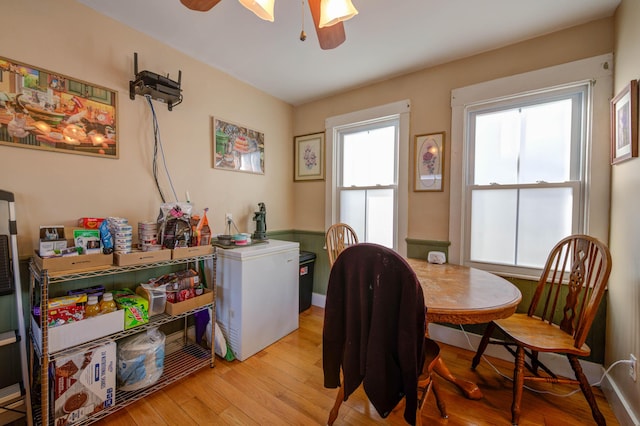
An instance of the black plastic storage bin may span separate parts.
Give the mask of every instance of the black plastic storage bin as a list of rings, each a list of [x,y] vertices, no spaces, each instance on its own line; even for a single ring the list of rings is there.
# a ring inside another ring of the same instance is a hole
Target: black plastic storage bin
[[[314,252],[301,251],[299,255],[299,312],[302,312],[311,306],[313,285],[314,267],[316,256]]]

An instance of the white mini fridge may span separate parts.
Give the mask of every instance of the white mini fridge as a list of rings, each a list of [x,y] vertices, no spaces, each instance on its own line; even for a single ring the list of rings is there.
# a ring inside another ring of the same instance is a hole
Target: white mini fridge
[[[299,262],[299,243],[275,240],[269,240],[265,243],[254,244],[250,246],[225,249],[217,248],[216,283],[216,319],[233,353],[238,360],[243,361],[298,328],[299,294],[298,274]]]

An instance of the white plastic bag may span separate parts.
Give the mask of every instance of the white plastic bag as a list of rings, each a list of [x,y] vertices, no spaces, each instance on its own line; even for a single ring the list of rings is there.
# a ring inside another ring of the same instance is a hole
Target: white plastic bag
[[[153,384],[160,378],[163,372],[165,347],[166,336],[155,327],[146,331],[119,341],[117,348],[117,373],[118,389],[125,391],[131,391],[143,388]]]
[[[223,334],[221,329],[217,322],[215,322],[215,343],[214,352],[219,356],[229,361],[235,360],[235,358],[231,350],[227,345],[225,337]],[[212,320],[210,319],[206,327],[205,332],[205,336],[207,345],[210,349],[211,345]],[[212,311],[209,307],[209,315],[212,319]]]

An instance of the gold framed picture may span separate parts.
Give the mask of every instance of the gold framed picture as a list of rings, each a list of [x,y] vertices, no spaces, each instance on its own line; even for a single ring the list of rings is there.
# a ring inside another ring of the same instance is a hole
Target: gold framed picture
[[[318,133],[309,134],[294,137],[294,181],[303,181],[324,180],[325,166],[324,167],[325,145],[325,135],[323,131]]]

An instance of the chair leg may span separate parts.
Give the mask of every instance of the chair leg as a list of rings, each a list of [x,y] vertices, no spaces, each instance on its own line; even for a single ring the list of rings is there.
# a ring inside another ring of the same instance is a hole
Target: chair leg
[[[525,351],[523,347],[517,346],[513,382],[513,387],[512,416],[512,425],[518,425],[521,409],[521,401],[523,392],[524,380]]]
[[[344,399],[344,386],[340,386],[339,389],[333,408],[331,409],[329,418],[327,422],[329,426],[333,425],[338,415],[338,412],[341,405]]]
[[[585,375],[584,374],[577,356],[567,354],[567,356],[576,376],[583,394],[591,409],[593,418],[599,426],[603,426],[606,425],[606,421],[599,409],[594,395],[590,385]]]
[[[491,336],[495,328],[495,322],[489,322],[487,327],[480,343],[477,350],[476,354],[473,359],[471,369],[475,370],[480,361],[483,354],[489,342]]]
[[[432,377],[432,385],[431,383],[433,393],[436,400],[436,403],[439,410],[442,418],[447,419],[448,415],[446,411],[446,406],[444,401],[441,397],[439,386],[436,381],[434,377]]]

